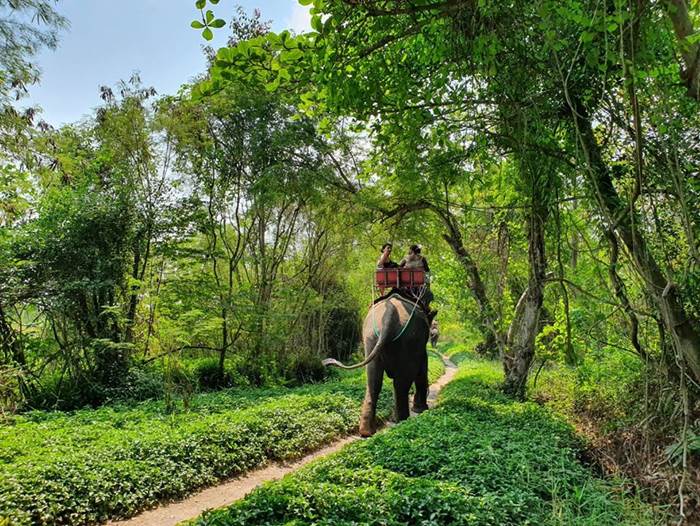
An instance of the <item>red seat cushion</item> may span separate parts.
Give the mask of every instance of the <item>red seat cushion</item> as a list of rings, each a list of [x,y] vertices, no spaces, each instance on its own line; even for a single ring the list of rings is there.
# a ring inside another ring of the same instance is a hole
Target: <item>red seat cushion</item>
[[[382,288],[397,287],[399,283],[398,277],[399,269],[393,268],[386,269],[377,269],[375,274],[376,278],[376,282],[378,286]]]
[[[375,276],[377,286],[381,288],[398,287],[396,288],[411,287],[418,287],[425,284],[425,271],[421,269],[405,269],[390,268],[386,269],[376,269]]]

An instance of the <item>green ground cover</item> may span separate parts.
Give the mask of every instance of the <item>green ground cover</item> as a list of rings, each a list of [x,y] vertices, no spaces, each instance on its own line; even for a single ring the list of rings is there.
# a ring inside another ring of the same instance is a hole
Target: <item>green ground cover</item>
[[[635,497],[624,493],[622,485],[596,477],[579,459],[580,445],[570,427],[547,410],[533,403],[519,403],[503,396],[496,386],[502,377],[499,364],[475,360],[456,346],[452,355],[460,365],[460,372],[441,394],[439,407],[403,423],[368,440],[351,444],[339,453],[314,463],[281,480],[264,486],[230,507],[206,513],[191,524],[202,526],[264,525],[355,525],[359,524],[404,525],[516,525],[531,524],[592,525],[655,524],[653,512]]]
[[[4,520],[14,525],[45,524],[92,524],[109,518],[129,516],[164,499],[180,497],[197,488],[260,466],[268,461],[293,459],[355,429],[364,392],[364,377],[360,372],[339,374],[337,379],[320,384],[296,388],[230,390],[196,395],[187,411],[168,415],[162,402],[148,402],[133,406],[109,407],[71,412],[36,412],[15,418],[11,424],[0,427],[0,525]],[[391,412],[391,388],[384,388],[379,413],[385,419]],[[445,371],[437,355],[431,355],[430,366],[431,383]]]

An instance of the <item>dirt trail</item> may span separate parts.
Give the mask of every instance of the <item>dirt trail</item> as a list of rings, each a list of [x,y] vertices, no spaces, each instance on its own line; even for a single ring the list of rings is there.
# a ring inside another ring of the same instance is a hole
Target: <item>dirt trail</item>
[[[241,476],[203,490],[180,501],[165,504],[157,508],[143,512],[136,516],[125,520],[108,522],[106,526],[173,526],[185,520],[195,518],[207,509],[222,507],[242,498],[262,483],[278,479],[291,472],[317,459],[337,451],[353,441],[360,439],[359,435],[351,435],[336,441],[327,446],[312,453],[295,462],[285,463],[274,463]],[[434,406],[440,391],[454,376],[457,370],[457,366],[444,356],[445,372],[430,388],[428,399],[428,403],[430,407]]]

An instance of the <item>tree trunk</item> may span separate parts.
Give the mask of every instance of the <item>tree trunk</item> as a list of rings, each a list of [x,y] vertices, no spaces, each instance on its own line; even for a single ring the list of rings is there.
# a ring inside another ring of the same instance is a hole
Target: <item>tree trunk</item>
[[[548,213],[539,196],[539,189],[535,188],[535,194],[532,199],[532,205],[528,223],[528,241],[529,277],[528,286],[518,301],[513,319],[508,332],[507,349],[503,359],[505,377],[504,392],[518,398],[524,398],[528,373],[534,357],[534,351],[535,339],[539,331],[539,321],[542,306],[546,274],[545,235],[545,225]]]
[[[676,286],[666,277],[657,263],[639,227],[640,222],[621,199],[614,186],[607,166],[604,162],[594,135],[590,120],[583,105],[579,101],[572,109],[572,115],[578,134],[578,138],[588,165],[588,173],[596,199],[601,210],[607,217],[612,228],[625,245],[644,286],[657,306],[666,331],[679,355],[683,357],[694,380],[700,382],[700,334],[697,328],[697,320],[688,319]]]
[[[700,44],[688,40],[694,33],[693,23],[686,0],[664,0],[663,4],[667,14],[671,21],[679,44],[679,49],[685,69],[681,73],[682,79],[688,90],[688,96],[696,100],[700,101]]]
[[[129,287],[129,304],[126,317],[125,337],[125,341],[129,342],[133,342],[134,336],[134,326],[138,302],[138,293],[139,287],[132,283]],[[140,252],[137,245],[134,251],[132,270],[131,276],[133,280],[137,280],[139,276],[140,262]]]
[[[481,331],[484,337],[484,342],[479,346],[483,354],[498,354],[503,357],[505,344],[497,326],[495,313],[487,296],[485,287],[476,264],[464,246],[462,241],[461,234],[452,226],[449,233],[443,236],[452,249],[455,255],[467,273],[468,279],[468,286],[477,302],[480,310],[481,320],[480,318]]]
[[[17,338],[15,331],[12,327],[10,322],[5,314],[2,303],[0,303],[0,346],[4,352],[6,361],[11,361],[18,365],[23,369],[26,367],[26,358],[22,344]]]
[[[225,372],[225,361],[226,353],[228,345],[228,334],[229,336],[228,324],[227,309],[224,307],[222,310],[222,346],[219,351],[218,372],[218,377],[219,381],[223,383]]]

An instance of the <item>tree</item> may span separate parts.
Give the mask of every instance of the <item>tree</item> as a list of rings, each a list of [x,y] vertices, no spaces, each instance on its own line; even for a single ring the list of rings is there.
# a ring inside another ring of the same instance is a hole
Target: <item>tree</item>
[[[264,366],[263,356],[294,335],[287,324],[274,323],[275,312],[273,301],[278,295],[288,295],[293,291],[305,299],[310,283],[296,284],[284,270],[295,262],[304,264],[293,275],[302,277],[305,266],[317,267],[318,263],[301,259],[305,250],[311,251],[319,240],[315,234],[305,240],[304,229],[315,227],[313,207],[324,206],[329,167],[327,157],[334,148],[317,133],[315,122],[307,118],[298,118],[294,109],[280,93],[268,93],[258,83],[242,81],[227,87],[215,96],[196,101],[182,101],[171,108],[182,170],[192,174],[193,191],[201,200],[202,212],[199,217],[199,229],[205,241],[205,252],[218,297],[218,317],[221,327],[217,345],[219,374],[223,378],[226,357],[244,334],[252,348],[248,354]],[[279,289],[280,280],[285,279],[284,290]],[[325,261],[320,253],[321,267]]]
[[[273,91],[288,76],[310,91],[302,97],[301,109],[347,114],[370,121],[379,138],[400,136],[409,130],[418,135],[408,141],[414,144],[442,122],[453,131],[477,128],[483,140],[517,159],[523,181],[536,180],[528,158],[551,160],[550,174],[531,187],[531,227],[546,217],[554,181],[574,169],[588,176],[590,194],[597,199],[597,211],[626,246],[650,297],[655,299],[660,321],[696,380],[700,379],[697,319],[690,316],[673,281],[665,278],[653,252],[646,248],[640,217],[631,212],[643,191],[644,123],[638,100],[651,85],[662,86],[677,101],[679,92],[668,89],[670,76],[679,74],[673,55],[673,37],[664,21],[671,20],[681,40],[687,79],[693,84],[695,43],[690,36],[685,4],[665,9],[660,4],[642,11],[623,2],[610,0],[602,9],[586,2],[491,3],[479,6],[470,1],[420,2],[339,1],[313,3],[312,33],[294,38],[284,35],[254,39],[237,48],[221,51],[206,90],[216,90],[238,70],[258,76]],[[627,207],[617,192],[628,183],[616,184],[590,156],[596,140],[591,124],[605,99],[629,108],[633,132],[630,164],[635,171],[632,197]],[[544,286],[544,259],[532,257],[531,268],[540,285]],[[572,136],[561,133],[563,115],[579,131]],[[544,248],[543,236],[531,231],[530,241]],[[513,133],[511,122],[526,121],[525,131]],[[527,330],[527,349],[532,347],[532,330]],[[651,31],[661,25],[665,31]],[[538,140],[543,131],[546,141]]]
[[[59,31],[67,27],[68,21],[53,8],[54,0],[3,0],[0,4],[0,105],[5,112],[12,98],[18,99],[26,93],[27,86],[36,82],[39,77],[39,70],[32,60],[43,47],[56,48]]]

